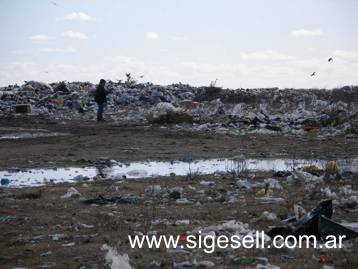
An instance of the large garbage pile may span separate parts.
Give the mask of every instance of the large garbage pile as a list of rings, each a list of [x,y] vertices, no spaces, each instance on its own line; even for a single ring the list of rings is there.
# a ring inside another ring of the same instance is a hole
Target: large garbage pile
[[[291,133],[298,134],[308,132],[317,132],[328,135],[345,134],[358,134],[358,86],[341,88],[332,90],[316,89],[238,89],[234,90],[215,87],[195,87],[179,83],[167,86],[154,85],[150,83],[116,82],[108,81],[105,87],[109,93],[106,116],[115,121],[133,121],[157,124],[189,124],[184,127],[202,131],[239,134],[250,133]],[[88,82],[62,82],[49,84],[33,81],[27,81],[22,86],[14,85],[0,88],[0,117],[20,117],[24,115],[42,116],[53,120],[68,119],[79,119],[90,120],[94,119],[96,106],[93,96],[96,85]]]

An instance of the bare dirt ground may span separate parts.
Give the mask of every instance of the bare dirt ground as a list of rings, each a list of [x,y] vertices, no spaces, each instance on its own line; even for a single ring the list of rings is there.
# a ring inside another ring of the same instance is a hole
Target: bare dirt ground
[[[122,162],[146,160],[174,160],[189,156],[200,158],[220,158],[241,155],[252,157],[318,158],[325,159],[358,156],[358,139],[347,139],[342,136],[321,138],[316,134],[309,133],[302,137],[297,136],[269,135],[256,135],[234,136],[174,130],[170,128],[155,126],[141,126],[113,124],[114,123],[74,122],[50,123],[46,121],[35,121],[30,119],[26,121],[22,120],[0,121],[0,135],[26,132],[26,130],[43,129],[53,132],[67,133],[67,136],[45,137],[40,137],[32,139],[6,140],[0,140],[0,168],[4,169],[12,167],[28,168],[33,167],[87,165],[99,158],[113,159]]]
[[[0,268],[26,267],[31,268],[108,268],[104,258],[106,252],[100,249],[103,244],[107,244],[129,255],[132,268],[173,268],[173,262],[192,261],[196,256],[198,260],[209,260],[215,263],[215,268],[254,268],[256,264],[265,262],[258,260],[252,265],[239,267],[232,264],[232,257],[266,257],[270,263],[285,268],[321,268],[325,265],[348,269],[358,268],[358,251],[357,242],[347,249],[328,251],[310,249],[294,250],[218,250],[211,254],[198,253],[174,254],[163,248],[158,250],[141,249],[130,249],[127,235],[152,231],[167,235],[179,235],[198,227],[217,225],[230,220],[236,220],[248,224],[251,229],[268,230],[269,226],[280,224],[280,220],[268,221],[259,219],[263,211],[275,212],[279,216],[285,216],[292,211],[292,203],[299,203],[307,210],[312,209],[324,198],[319,189],[306,191],[303,185],[288,185],[280,179],[284,189],[274,191],[273,197],[283,197],[285,202],[265,203],[256,199],[258,189],[239,191],[238,202],[228,203],[229,192],[234,190],[237,178],[221,174],[221,176],[198,176],[191,179],[183,177],[154,178],[149,180],[107,181],[52,185],[35,188],[12,189],[0,188],[0,216],[13,216],[0,222]],[[0,134],[23,132],[18,128],[33,129],[39,128],[54,132],[69,133],[65,136],[14,140],[0,140],[0,169],[7,169],[13,167],[25,168],[55,166],[74,166],[87,165],[99,158],[108,158],[120,161],[157,160],[174,160],[187,156],[202,158],[230,157],[243,154],[252,157],[335,158],[356,157],[358,152],[358,140],[342,137],[318,138],[316,133],[301,137],[253,135],[236,137],[225,135],[202,134],[159,127],[120,125],[111,123],[75,122],[51,123],[44,121],[1,121]],[[85,198],[94,198],[98,195],[111,196],[129,194],[139,195],[143,199],[137,204],[121,204],[106,206],[93,206],[82,203],[80,198],[61,199],[70,186],[74,186]],[[157,183],[163,189],[182,186],[186,198],[192,200],[191,204],[180,205],[169,199],[154,196],[145,192],[146,187]],[[337,207],[332,218],[336,221],[354,222],[358,220],[358,213]],[[348,184],[352,185],[352,189],[357,190],[357,177],[353,175],[340,181],[324,183],[333,189]],[[254,181],[261,181],[273,174],[253,174]],[[151,225],[152,220],[167,219],[170,224]],[[190,225],[174,225],[175,220],[190,219]],[[199,183],[202,179],[216,182],[213,186],[205,186]],[[316,258],[323,254],[326,259],[324,264],[319,263]],[[284,260],[281,255],[292,256],[294,259]],[[160,267],[153,266],[152,261],[156,261]]]

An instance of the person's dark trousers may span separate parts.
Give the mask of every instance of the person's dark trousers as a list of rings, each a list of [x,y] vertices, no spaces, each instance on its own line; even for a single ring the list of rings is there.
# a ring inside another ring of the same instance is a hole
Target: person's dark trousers
[[[98,103],[97,119],[97,121],[103,121],[103,116],[104,108],[105,104],[103,103]]]

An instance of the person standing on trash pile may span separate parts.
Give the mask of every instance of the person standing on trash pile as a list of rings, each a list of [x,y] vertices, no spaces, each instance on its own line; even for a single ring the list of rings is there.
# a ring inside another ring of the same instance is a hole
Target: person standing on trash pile
[[[104,121],[103,117],[104,109],[106,105],[107,101],[107,93],[105,89],[105,87],[106,81],[103,79],[101,79],[98,86],[97,87],[94,95],[95,97],[95,101],[98,105],[97,118],[97,122]]]

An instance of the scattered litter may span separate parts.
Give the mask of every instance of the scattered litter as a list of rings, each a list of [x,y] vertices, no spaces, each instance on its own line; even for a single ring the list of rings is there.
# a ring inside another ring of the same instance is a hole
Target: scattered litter
[[[303,167],[303,171],[307,173],[309,173],[315,175],[319,175],[322,170],[315,165],[306,165]]]
[[[252,184],[246,179],[244,180],[240,180],[236,181],[236,184],[239,189],[243,189],[250,190],[252,188]]]
[[[292,256],[285,255],[281,255],[280,258],[282,260],[286,260],[284,261],[291,260],[295,260],[296,258]]]
[[[255,193],[257,194],[255,195],[260,196],[269,196],[273,195],[273,190],[269,189],[261,189]]]
[[[273,189],[280,189],[278,190],[282,189],[282,187],[280,183],[278,182],[279,181],[273,178],[269,178],[264,180],[265,185],[268,185],[268,188]]]
[[[323,265],[323,269],[335,269],[335,267],[331,265]]]
[[[319,258],[319,263],[325,263],[327,260],[326,256],[324,255],[320,255]]]
[[[116,250],[109,246],[105,244],[101,247],[102,252],[103,251],[107,251],[106,255],[105,256],[106,263],[109,264],[111,269],[134,269],[130,266],[129,261],[129,256],[126,254],[120,255]]]
[[[149,231],[145,234],[149,237],[157,236],[158,234],[158,232],[156,231]]]
[[[0,216],[0,222],[7,222],[14,221],[18,218],[15,216]]]
[[[242,266],[251,265],[253,264],[257,261],[255,257],[237,257],[233,259],[233,262],[232,260],[233,265],[241,267]]]
[[[190,201],[186,198],[179,198],[181,199],[176,199],[176,203],[179,204],[189,204],[192,202]]]
[[[140,202],[141,200],[142,199],[138,196],[133,194],[128,194],[130,195],[120,196],[115,196],[108,198],[106,198],[101,195],[100,195],[96,198],[83,200],[82,202],[86,204],[106,205],[109,204],[118,204],[122,203],[127,204],[136,204]]]
[[[180,226],[185,225],[189,225],[190,224],[190,220],[177,220],[175,223],[175,225]]]
[[[180,83],[165,86],[155,85],[151,83],[138,83],[134,80],[114,82],[107,80],[106,89],[109,93],[107,103],[107,111],[113,121],[121,121],[146,122],[165,125],[170,124],[190,124],[184,128],[202,132],[206,131],[239,135],[250,133],[277,133],[302,135],[304,131],[315,132],[325,136],[340,134],[347,135],[355,133],[357,107],[356,103],[356,86],[337,88],[332,90],[270,89],[223,89],[215,87],[196,87]],[[93,96],[95,85],[87,82],[61,82],[48,84],[34,81],[27,81],[22,85],[11,85],[0,88],[0,118],[14,115],[18,117],[30,115],[38,115],[57,120],[71,119],[78,120],[86,120],[93,119],[93,113],[96,108]]]
[[[75,243],[73,242],[65,244],[62,244],[63,247],[70,247],[75,246]]]
[[[259,264],[257,266],[256,264],[256,269],[280,269],[280,267],[274,265],[268,264],[265,265]]]
[[[63,234],[52,234],[54,235],[49,235],[51,236],[53,241],[58,241],[65,237],[65,235]]]
[[[3,186],[5,185],[9,185],[10,181],[8,178],[1,178],[0,184]]]
[[[43,257],[52,255],[52,251],[46,251],[48,252],[41,253],[40,256]]]
[[[272,197],[266,196],[264,197],[255,197],[256,200],[258,200],[269,203],[273,202],[278,203],[284,202],[286,200],[280,197]]]
[[[80,223],[77,225],[78,229],[91,229],[95,227],[94,225],[88,225],[84,223]]]
[[[340,171],[340,166],[338,161],[336,160],[332,161],[329,161],[326,163],[325,170],[326,175],[338,174]]]
[[[175,263],[174,261],[173,267],[174,269],[178,269],[195,268],[211,268],[215,267],[215,263],[211,261],[204,260],[202,261],[197,261],[195,258],[193,262],[191,262],[187,261],[179,263]]]
[[[215,182],[213,181],[200,181],[200,185],[207,186],[214,186],[215,184]]]
[[[321,188],[321,192],[328,198],[333,199],[337,199],[337,195],[336,193],[331,191],[329,187],[325,187],[327,188]]]
[[[67,193],[61,196],[61,198],[65,199],[72,198],[77,198],[81,197],[81,195],[78,190],[73,187],[70,187],[67,192]]]
[[[146,193],[153,195],[157,195],[161,193],[162,189],[160,185],[154,185],[147,187],[145,190]]]
[[[266,211],[264,211],[261,216],[260,219],[271,221],[273,221],[277,219],[277,215],[274,213]]]

